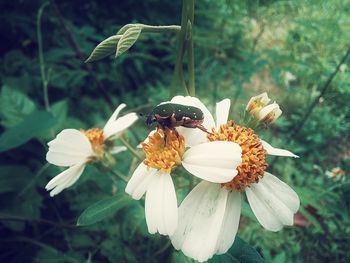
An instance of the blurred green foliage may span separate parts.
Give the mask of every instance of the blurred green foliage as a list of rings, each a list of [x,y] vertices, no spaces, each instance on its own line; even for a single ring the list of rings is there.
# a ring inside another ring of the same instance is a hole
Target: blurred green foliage
[[[171,81],[176,51],[176,35],[171,33],[142,36],[131,49],[116,59],[112,56],[90,64],[83,63],[96,45],[129,22],[156,25],[180,24],[181,1],[64,1],[50,2],[43,10],[40,27],[37,23],[37,14],[44,1],[1,1],[1,39],[0,148],[0,262],[192,262],[181,253],[174,251],[167,238],[157,235],[149,235],[146,228],[142,202],[132,201],[123,195],[125,184],[93,166],[88,166],[79,182],[53,199],[43,188],[48,181],[62,170],[45,163],[46,143],[64,128],[76,128],[101,127],[117,105],[124,101],[131,110],[146,113],[156,104],[167,99]],[[196,2],[194,33],[197,94],[212,110],[217,100],[227,97],[233,101],[232,115],[236,119],[250,96],[267,91],[282,107],[283,115],[272,129],[265,131],[263,135],[273,145],[289,149],[302,157],[298,160],[271,158],[269,170],[293,187],[301,197],[302,207],[295,219],[297,225],[275,233],[265,231],[257,222],[248,205],[244,205],[239,236],[258,250],[266,262],[349,262],[350,228],[350,153],[349,149],[350,87],[349,60],[343,63],[322,97],[317,99],[327,80],[350,47],[350,4],[349,0],[265,1],[202,0]],[[237,237],[235,245],[226,255],[213,257],[213,262],[259,262],[259,256],[253,253],[251,259],[239,258],[240,252],[245,251],[245,242]],[[94,224],[84,210],[99,201],[113,208],[107,212],[108,217]],[[127,176],[131,175],[137,162],[128,151],[117,156],[116,170]],[[149,133],[141,120],[125,136],[134,147]],[[179,189],[178,196],[181,200],[187,193],[187,180],[175,179]],[[39,60],[37,32],[42,36],[43,64]],[[317,104],[301,127],[301,119],[316,98]],[[43,88],[47,79],[49,108],[45,108]],[[346,176],[327,177],[342,169]],[[80,215],[81,226],[75,226]],[[119,195],[124,196],[122,200],[114,201]]]

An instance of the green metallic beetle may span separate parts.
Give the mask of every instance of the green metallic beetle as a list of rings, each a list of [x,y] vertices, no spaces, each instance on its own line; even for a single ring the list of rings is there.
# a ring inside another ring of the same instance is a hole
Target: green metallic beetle
[[[182,126],[188,128],[198,128],[204,132],[208,133],[205,127],[201,126],[204,120],[204,114],[200,109],[196,107],[178,104],[172,103],[164,103],[155,107],[152,111],[147,117],[146,122],[147,125],[151,125],[156,122],[158,123],[158,127],[164,130],[167,128],[176,131],[176,127]]]

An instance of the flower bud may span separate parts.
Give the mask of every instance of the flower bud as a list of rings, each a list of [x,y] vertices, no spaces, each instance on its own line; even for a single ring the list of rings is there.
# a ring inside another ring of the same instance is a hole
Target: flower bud
[[[246,110],[252,114],[254,115],[258,112],[270,102],[270,100],[266,92],[265,92],[261,94],[253,97],[251,98],[246,107]]]
[[[282,113],[282,112],[279,106],[276,102],[262,108],[257,114],[257,117],[259,121],[262,121],[268,124],[272,123],[277,120],[277,119]]]
[[[282,113],[282,112],[278,104],[275,102],[269,105],[267,104],[271,101],[270,100],[266,92],[263,93],[257,96],[252,97],[248,103],[246,107],[246,110],[250,113],[256,118],[260,121],[264,122],[268,124],[269,124],[275,121]]]

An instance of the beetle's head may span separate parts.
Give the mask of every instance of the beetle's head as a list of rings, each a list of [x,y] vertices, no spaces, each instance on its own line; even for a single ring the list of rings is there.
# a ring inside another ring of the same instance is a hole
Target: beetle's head
[[[151,113],[148,115],[147,116],[146,123],[149,127],[150,126],[155,122],[157,122],[157,117],[156,119],[155,114]]]

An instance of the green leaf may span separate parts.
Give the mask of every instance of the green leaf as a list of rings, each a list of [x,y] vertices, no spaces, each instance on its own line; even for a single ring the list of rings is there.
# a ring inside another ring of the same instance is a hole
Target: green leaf
[[[171,263],[192,263],[197,262],[191,259],[192,258],[187,257],[182,253],[178,251],[174,251],[172,254],[171,261]]]
[[[118,194],[118,195],[102,200],[92,205],[85,210],[79,217],[77,223],[78,226],[90,225],[102,220],[107,217],[110,216],[125,207],[131,204],[131,200],[125,195]]]
[[[36,111],[25,117],[22,122],[17,125],[6,130],[0,136],[0,152],[3,152],[19,146],[25,143],[39,134],[49,129],[55,124],[55,120],[52,115],[48,112],[42,111]]]
[[[116,57],[128,50],[137,40],[138,39],[142,29],[143,28],[139,26],[135,26],[128,29],[127,29],[120,39],[117,45],[116,56]]]
[[[10,127],[15,125],[22,121],[25,115],[27,115],[34,111],[36,107],[33,101],[24,94],[17,90],[4,85],[2,88],[0,96],[0,116],[2,120],[0,123],[6,127]]]
[[[117,35],[122,35],[129,29],[133,27],[142,27],[143,24],[136,23],[134,24],[128,24],[123,26],[117,33]]]
[[[88,59],[84,62],[90,62],[98,60],[103,58],[116,52],[117,46],[119,39],[121,39],[121,35],[115,35],[106,39],[96,46],[96,47],[92,52]]]
[[[238,262],[241,263],[262,263],[266,262],[264,260],[257,251],[246,242],[237,236],[236,235],[235,241],[231,248],[230,248],[226,254],[220,255],[215,256],[210,260],[207,262],[214,263]]]

